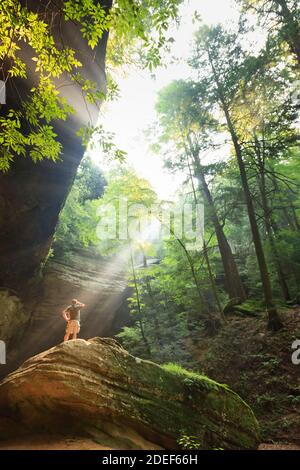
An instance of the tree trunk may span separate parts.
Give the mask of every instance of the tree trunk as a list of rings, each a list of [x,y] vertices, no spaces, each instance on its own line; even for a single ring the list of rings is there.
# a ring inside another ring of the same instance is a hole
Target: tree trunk
[[[187,259],[191,272],[196,289],[199,297],[200,303],[203,309],[205,316],[204,318],[202,314],[198,316],[201,321],[202,320],[211,319],[212,317],[204,297],[202,293],[201,287],[194,265],[193,259],[189,253],[183,241],[176,236],[174,230],[170,227],[168,227],[170,231],[170,232],[174,237],[174,238],[181,247],[183,250]],[[157,217],[160,222],[162,223],[161,217]]]
[[[140,330],[143,342],[148,355],[151,359],[152,354],[151,353],[151,349],[148,341],[146,337],[142,320],[142,312],[140,298],[137,281],[132,252],[130,249],[130,255],[132,271],[134,283],[135,291],[136,293],[138,310],[139,314],[138,323]]]
[[[160,332],[160,327],[158,318],[156,310],[156,304],[151,286],[151,282],[147,277],[145,281],[147,288],[148,294],[150,298],[152,306],[152,313],[154,325],[156,341],[158,345],[160,350],[162,349],[163,345],[163,344]]]
[[[269,274],[257,222],[253,203],[248,182],[245,165],[243,160],[241,147],[231,119],[230,113],[224,96],[223,89],[221,84],[209,51],[208,54],[217,89],[219,101],[223,110],[236,155],[238,165],[243,189],[245,197],[248,215],[259,268],[262,282],[266,308],[268,315],[268,330],[277,331],[283,326],[273,302],[273,298]]]
[[[247,299],[246,295],[233,255],[232,251],[219,220],[215,207],[213,199],[206,181],[198,155],[193,155],[195,170],[195,174],[200,184],[200,187],[207,202],[210,213],[211,220],[212,220],[218,241],[218,245],[221,256],[225,277],[225,288],[231,300],[236,299],[236,303],[241,303]]]
[[[244,161],[243,161],[241,148],[230,117],[228,109],[224,100],[223,104],[223,108],[233,143],[237,159],[240,173],[242,185],[246,201],[249,220],[258,263],[261,276],[267,312],[268,312],[268,329],[275,331],[278,331],[282,326],[281,322],[273,302],[273,298],[269,274],[260,235],[257,222],[253,203],[249,187]]]
[[[278,185],[278,182],[275,175],[272,175],[272,180],[274,189],[278,197],[280,202],[282,205],[281,210],[286,223],[290,229],[296,231],[300,231],[300,224],[298,219],[297,216],[295,208],[292,203],[293,202],[287,201],[287,202],[282,198],[282,194],[280,189]],[[285,223],[284,223],[280,225],[285,228]]]
[[[272,258],[275,265],[276,270],[279,283],[282,291],[283,297],[286,301],[292,300],[291,299],[288,286],[284,273],[282,266],[277,248],[275,239],[272,228],[272,222],[271,211],[268,203],[265,173],[265,161],[264,154],[261,154],[259,141],[256,136],[254,136],[255,142],[256,154],[258,163],[260,183],[259,186],[260,191],[266,232],[270,245]]]
[[[205,241],[204,236],[203,239],[203,255],[206,263],[213,295],[220,315],[223,320],[225,320],[225,319],[222,308],[217,289],[215,279],[212,272],[211,265],[208,253],[208,248]],[[191,182],[193,191],[194,201],[197,206],[198,202],[195,186],[194,184],[192,170],[189,155],[187,155],[189,172]]]
[[[297,231],[300,231],[300,225],[296,212],[295,206],[292,203],[290,206],[292,212],[293,220],[295,226]]]

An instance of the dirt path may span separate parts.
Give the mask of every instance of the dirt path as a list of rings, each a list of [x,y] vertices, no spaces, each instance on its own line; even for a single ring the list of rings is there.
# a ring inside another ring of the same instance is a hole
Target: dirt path
[[[17,439],[13,439],[4,441],[0,441],[0,450],[111,450],[111,448],[98,444],[94,441],[90,439],[86,438],[70,438],[42,436],[31,436]]]

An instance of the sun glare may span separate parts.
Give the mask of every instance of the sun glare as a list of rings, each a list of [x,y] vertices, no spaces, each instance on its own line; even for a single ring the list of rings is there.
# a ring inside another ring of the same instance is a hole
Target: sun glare
[[[151,153],[149,149],[149,139],[145,135],[145,130],[150,129],[156,119],[155,106],[157,92],[174,79],[189,77],[189,69],[184,59],[189,57],[194,33],[199,25],[193,23],[191,12],[198,12],[205,23],[214,23],[231,21],[235,18],[237,13],[233,8],[231,0],[192,0],[183,6],[181,25],[171,31],[174,40],[173,47],[174,56],[180,57],[180,62],[168,63],[155,72],[155,76],[146,71],[132,69],[126,73],[126,78],[118,77],[118,82],[121,98],[106,105],[101,115],[101,121],[107,130],[116,134],[115,139],[117,146],[127,152],[127,163],[133,167],[140,176],[147,179],[160,198],[165,199],[174,197],[176,191],[182,182],[184,177],[177,175],[172,175],[164,169],[162,158]],[[94,160],[99,162],[99,153],[92,153]],[[105,168],[109,168],[102,159],[101,163]]]

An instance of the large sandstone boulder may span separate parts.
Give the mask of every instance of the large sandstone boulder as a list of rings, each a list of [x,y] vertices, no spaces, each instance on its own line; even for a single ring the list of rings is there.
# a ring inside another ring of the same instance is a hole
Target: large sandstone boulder
[[[28,360],[18,369],[3,380],[0,385],[0,437],[4,439],[17,433],[28,432],[62,433],[79,436],[88,435],[100,442],[116,449],[174,449],[178,447],[178,439],[182,436],[195,436],[202,448],[245,449],[255,449],[258,445],[258,427],[257,422],[249,406],[242,401],[240,397],[224,385],[219,384],[205,377],[190,373],[174,366],[164,367],[133,357],[112,339],[95,338],[89,341],[78,340],[59,345]]]

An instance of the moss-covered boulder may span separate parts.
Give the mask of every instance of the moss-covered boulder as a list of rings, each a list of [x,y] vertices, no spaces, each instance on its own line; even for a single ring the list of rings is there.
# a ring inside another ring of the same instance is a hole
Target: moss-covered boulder
[[[223,312],[225,315],[232,314],[243,317],[257,317],[265,311],[265,306],[261,301],[253,299],[249,299],[243,303],[237,304],[233,301],[229,301],[225,307],[224,306]]]
[[[178,440],[183,436],[193,436],[202,448],[245,449],[255,449],[258,445],[258,425],[251,409],[240,397],[226,386],[218,384],[204,376],[188,372],[176,366],[161,367],[151,362],[133,357],[114,340],[95,338],[88,341],[78,340],[59,345],[26,361],[22,366],[3,380],[0,385],[0,427],[0,437],[4,438],[17,432],[55,432],[77,435],[90,435],[116,449],[174,449],[178,447]]]

